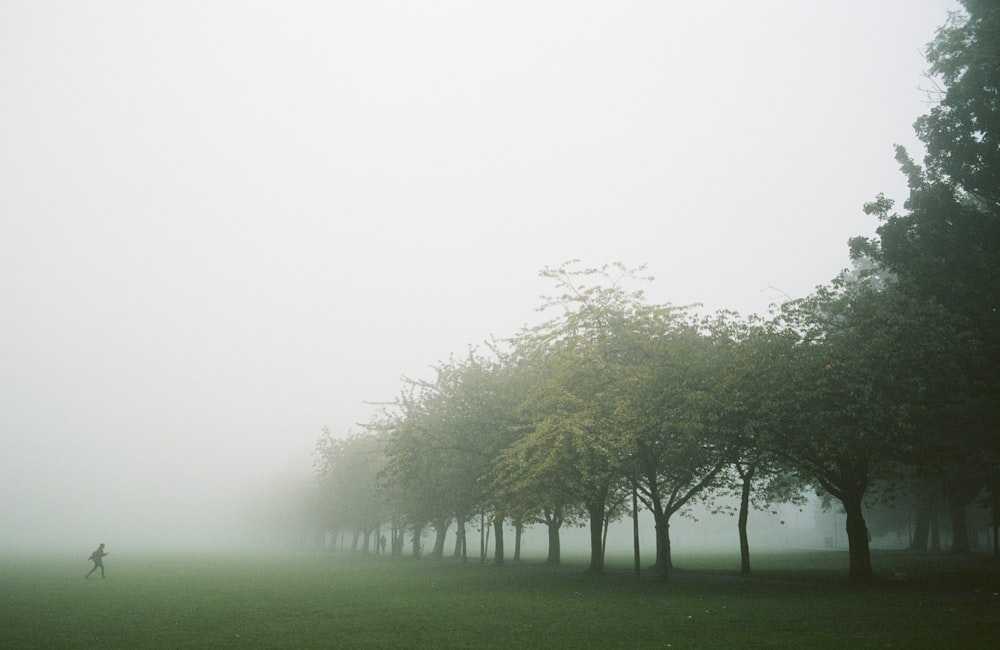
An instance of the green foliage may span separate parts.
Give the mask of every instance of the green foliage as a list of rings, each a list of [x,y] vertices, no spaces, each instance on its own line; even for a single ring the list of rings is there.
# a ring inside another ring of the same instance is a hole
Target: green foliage
[[[952,362],[961,368],[962,393],[951,387],[949,406],[924,409],[925,432],[915,439],[913,460],[920,472],[950,486],[949,498],[967,502],[984,486],[995,496],[1000,494],[1000,360],[1000,4],[990,0],[962,0],[966,12],[953,14],[926,49],[931,77],[940,85],[931,96],[934,105],[913,126],[927,150],[921,167],[902,148],[897,148],[897,159],[908,180],[909,194],[903,213],[893,212],[893,202],[881,195],[865,209],[880,221],[875,239],[854,238],[851,243],[852,258],[870,258],[897,277],[900,290],[923,300],[933,301],[949,311],[963,338],[964,347],[953,351]],[[937,436],[926,430],[936,426]],[[885,377],[899,379],[898,373]]]
[[[902,475],[945,476],[967,502],[990,480],[994,499],[1000,491],[1000,247],[1000,4],[986,0],[963,0],[967,13],[953,16],[926,50],[931,73],[942,86],[929,113],[914,125],[928,152],[921,166],[900,147],[896,156],[911,190],[903,213],[894,212],[894,202],[881,194],[864,209],[879,220],[877,237],[850,241],[856,267],[804,299],[788,302],[770,319],[723,314],[698,320],[686,308],[648,304],[635,285],[652,279],[620,263],[588,268],[575,261],[541,271],[556,289],[541,305],[557,315],[483,354],[441,364],[432,380],[411,380],[391,411],[371,426],[385,455],[379,488],[391,513],[368,501],[370,481],[356,495],[346,483],[335,488],[334,510],[342,521],[359,512],[406,521],[415,531],[432,521],[440,536],[451,520],[489,511],[495,520],[546,521],[551,529],[586,517],[591,529],[591,569],[603,566],[602,528],[633,487],[657,521],[657,565],[669,565],[669,518],[693,501],[740,489],[742,525],[750,502],[795,498],[804,479],[841,501],[847,514],[851,576],[872,576],[862,504],[873,480],[888,486]],[[342,445],[327,439],[324,450],[332,467],[347,464],[356,439]],[[329,484],[363,468],[324,469]]]
[[[1000,207],[1000,6],[991,0],[964,0],[965,14],[952,14],[947,24],[940,29],[934,41],[926,49],[931,74],[939,78],[944,87],[932,109],[915,123],[915,131],[927,148],[926,165],[931,176],[955,188],[995,214]]]
[[[965,344],[954,318],[933,302],[916,298],[898,290],[879,291],[863,283],[850,284],[838,283],[820,289],[810,298],[787,304],[780,319],[790,337],[782,342],[789,412],[778,440],[779,448],[795,455],[800,465],[812,471],[824,488],[837,496],[838,490],[827,478],[847,465],[866,466],[865,473],[885,470],[892,466],[888,461],[912,461],[918,448],[920,425],[955,394],[961,383],[961,371],[956,362]]]
[[[324,429],[324,434],[317,444],[316,461],[320,489],[325,496],[327,525],[334,529],[348,528],[362,533],[371,534],[385,519],[384,501],[379,488],[379,475],[384,469],[386,461],[379,447],[378,439],[372,434],[356,435],[343,439],[334,438],[329,429]]]

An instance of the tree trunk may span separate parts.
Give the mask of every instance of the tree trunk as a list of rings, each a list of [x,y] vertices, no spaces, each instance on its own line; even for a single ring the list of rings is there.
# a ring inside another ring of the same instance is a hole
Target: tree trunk
[[[966,507],[966,503],[960,499],[955,499],[950,502],[950,509],[952,533],[952,543],[951,552],[957,554],[968,554],[970,551],[970,545]]]
[[[561,561],[561,554],[560,531],[562,521],[562,517],[555,514],[550,515],[546,514],[546,523],[548,535],[548,548],[546,564],[553,565],[558,565]]]
[[[872,568],[867,527],[865,523],[862,511],[862,495],[846,495],[841,499],[846,515],[846,529],[849,545],[849,579],[854,580],[870,580],[874,578],[874,573]]]
[[[928,547],[928,539],[930,531],[930,518],[927,504],[925,500],[921,498],[918,502],[914,532],[910,545],[909,550],[914,551],[927,551]]]
[[[633,486],[632,493],[632,508],[633,530],[633,538],[634,568],[636,577],[641,577],[641,569],[640,548],[638,514],[638,507],[637,490]]]
[[[392,539],[393,537],[392,546],[392,555],[396,557],[402,556],[405,543],[405,531],[402,525],[398,523],[393,525]]]
[[[658,503],[655,503],[652,511],[654,519],[654,525],[656,545],[654,568],[659,579],[666,581],[669,575],[669,571],[672,567],[669,536],[669,516],[658,507]]]
[[[364,532],[364,536],[362,546],[362,553],[366,555],[370,553],[371,544],[372,530],[369,529]]]
[[[432,550],[431,557],[442,560],[447,531],[450,525],[450,517],[433,522],[433,526],[435,530],[435,542]]]
[[[588,571],[592,573],[602,573],[604,566],[603,541],[604,521],[604,510],[605,504],[603,500],[599,502],[591,502],[588,506],[591,553],[591,559]]]
[[[412,551],[413,557],[420,557],[421,553],[421,544],[420,544],[423,526],[414,525],[412,541]]]
[[[485,563],[486,559],[486,522],[485,511],[481,511],[480,524],[480,563]]]
[[[751,571],[749,545],[747,528],[749,511],[749,504],[751,492],[751,476],[744,476],[741,492],[741,500],[738,518],[738,528],[740,548],[741,564],[740,571],[741,575],[750,575]]]
[[[938,553],[941,549],[939,514],[939,513],[936,503],[928,513],[930,520],[930,550]]]
[[[649,493],[650,499],[648,504],[654,519],[655,543],[655,559],[653,567],[659,579],[664,581],[668,579],[669,571],[672,567],[670,555],[669,530],[669,516],[665,513],[654,482],[650,481],[651,488]]]
[[[520,561],[521,545],[524,525],[522,521],[519,517],[514,523],[515,533],[515,545],[513,561],[516,563]]]
[[[463,517],[456,517],[456,533],[454,553],[454,558],[460,558],[464,561],[467,561],[467,548],[465,518]]]
[[[494,519],[495,545],[495,553],[494,551],[495,564],[500,565],[504,565],[504,546],[503,527],[504,517],[501,515],[496,515]]]

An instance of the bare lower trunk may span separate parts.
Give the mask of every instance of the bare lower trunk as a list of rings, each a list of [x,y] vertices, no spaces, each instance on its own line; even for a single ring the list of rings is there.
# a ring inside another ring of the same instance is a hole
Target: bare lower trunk
[[[515,532],[515,544],[513,561],[516,563],[520,561],[521,547],[523,531],[524,526],[522,522],[519,518],[514,524]]]
[[[456,535],[454,553],[454,557],[463,559],[463,561],[467,561],[466,532],[465,521],[464,517],[458,517],[456,520]]]
[[[602,573],[604,566],[603,539],[604,525],[604,501],[597,503],[591,503],[588,507],[590,536],[591,552],[591,559],[588,571],[592,573]]]
[[[548,551],[546,560],[546,564],[556,565],[561,562],[561,553],[560,530],[562,519],[553,517],[552,519],[546,522],[548,535]]]
[[[450,518],[436,521],[433,525],[435,532],[435,542],[431,553],[431,557],[439,559],[443,559],[444,548],[447,532],[450,525]]]
[[[495,564],[500,565],[504,565],[504,548],[503,525],[504,517],[501,515],[497,515],[494,520],[495,544],[494,559],[495,557]]]
[[[870,580],[874,578],[874,573],[872,568],[867,527],[864,520],[861,506],[862,496],[845,497],[842,501],[846,514],[846,529],[849,545],[849,578],[853,580]]]
[[[955,499],[950,504],[950,510],[952,530],[952,543],[951,552],[958,554],[966,554],[970,552],[971,548],[969,537],[968,524],[967,520],[966,505],[963,500]]]
[[[928,548],[928,539],[930,531],[930,518],[927,504],[924,499],[920,499],[917,508],[913,537],[908,548],[912,551],[926,551]]]
[[[421,545],[420,543],[423,527],[414,525],[412,540],[412,551],[413,557],[420,557],[421,553]]]
[[[633,542],[634,564],[634,570],[637,577],[641,577],[641,569],[640,546],[639,536],[638,507],[637,490],[633,486],[632,493],[632,508],[633,530]]]
[[[738,527],[740,547],[741,563],[740,571],[741,575],[748,575],[751,573],[749,544],[747,529],[751,488],[751,484],[749,478],[744,478],[741,493],[741,501],[738,519]]]
[[[653,512],[656,544],[656,555],[654,565],[658,578],[665,581],[669,576],[669,572],[672,567],[669,533],[669,515],[654,508]]]
[[[487,532],[485,512],[481,510],[480,521],[480,563],[485,563],[486,559],[486,536]]]
[[[941,551],[940,525],[939,514],[936,506],[929,512],[930,522],[930,550],[936,552]]]

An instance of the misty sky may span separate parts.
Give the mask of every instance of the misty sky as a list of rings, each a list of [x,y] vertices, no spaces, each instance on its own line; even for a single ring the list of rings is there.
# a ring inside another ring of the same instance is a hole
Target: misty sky
[[[876,227],[861,206],[881,191],[903,202],[906,185],[892,157],[894,142],[918,151],[911,124],[928,109],[922,49],[958,3],[950,0],[494,2],[4,1],[0,15],[0,549],[122,547],[155,541],[165,544],[235,517],[235,496],[307,463],[323,425],[343,435],[374,412],[365,402],[395,398],[402,375],[428,377],[430,366],[492,335],[503,337],[532,321],[546,286],[537,271],[564,262],[648,264],[650,300],[758,312],[783,294],[799,298],[849,264],[845,240]]]

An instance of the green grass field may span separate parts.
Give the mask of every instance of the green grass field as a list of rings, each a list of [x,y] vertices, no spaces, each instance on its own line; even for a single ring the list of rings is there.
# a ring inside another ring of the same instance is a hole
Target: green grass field
[[[610,558],[607,575],[586,575],[583,564],[569,562],[556,569],[533,563],[500,567],[487,564],[321,554],[284,556],[132,556],[116,553],[107,559],[107,578],[82,579],[90,564],[82,558],[10,556],[0,557],[0,648],[586,648],[985,648],[1000,644],[1000,568],[991,558],[881,554],[874,557],[877,573],[907,572],[908,580],[886,580],[863,586],[847,584],[844,552],[813,552],[755,556],[755,577],[748,579],[735,576],[736,557],[717,555],[675,558],[679,569],[666,584],[632,574],[628,558]]]

